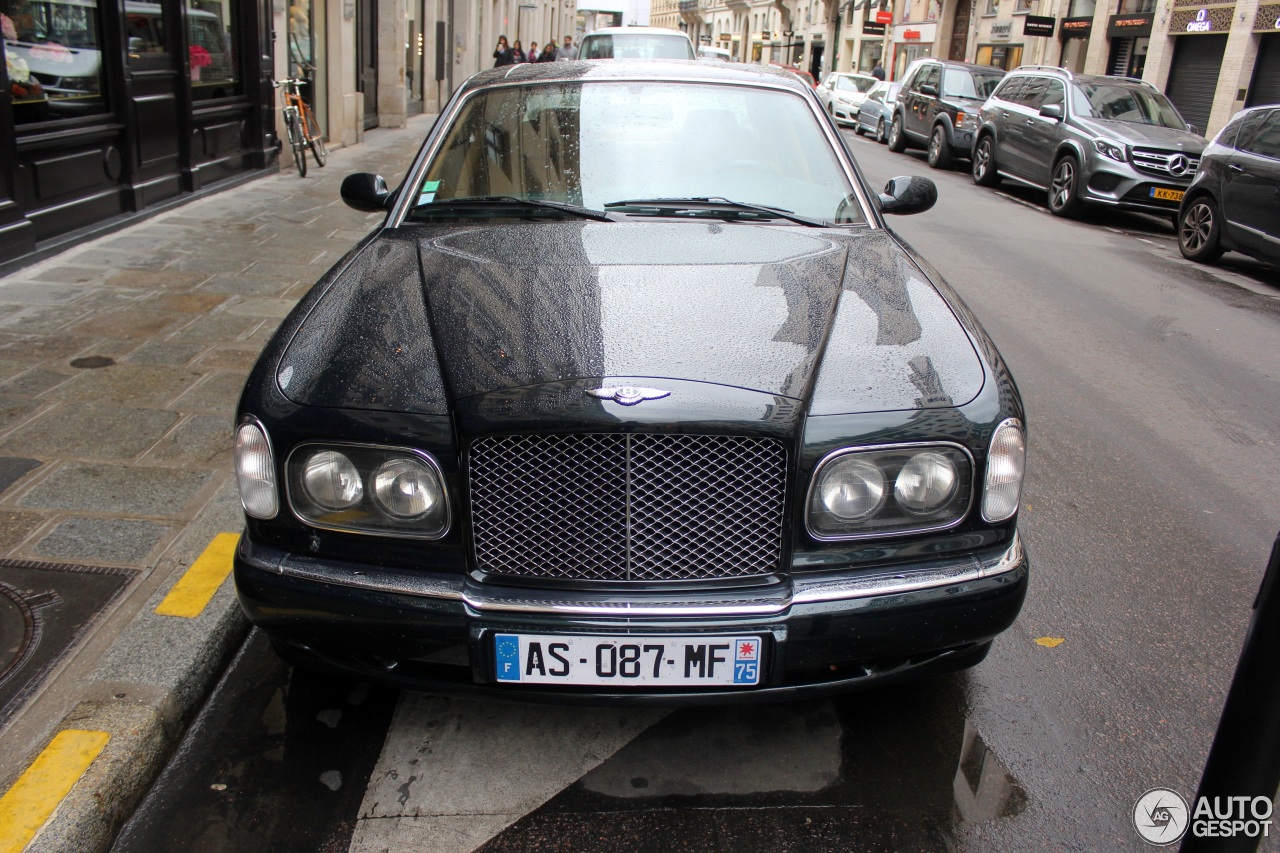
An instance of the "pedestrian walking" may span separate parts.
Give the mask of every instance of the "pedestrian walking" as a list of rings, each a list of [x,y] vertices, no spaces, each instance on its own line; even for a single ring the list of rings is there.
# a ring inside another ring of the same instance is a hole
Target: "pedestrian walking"
[[[512,53],[513,64],[518,63],[522,63],[526,61],[526,55],[521,45],[521,41],[518,39],[513,42]]]
[[[540,55],[537,61],[542,62],[550,62],[555,61],[556,55],[554,39],[550,39],[544,46]]]
[[[509,46],[505,35],[499,35],[497,46],[493,54],[495,61],[494,67],[500,67],[512,64],[513,60],[512,52]]]
[[[871,71],[871,76],[881,81],[885,80],[886,73],[884,68],[882,66],[880,60],[877,60],[875,65]]]
[[[566,35],[563,38],[563,46],[558,50],[557,57],[558,60],[572,61],[578,59],[578,47],[573,44],[572,36]]]

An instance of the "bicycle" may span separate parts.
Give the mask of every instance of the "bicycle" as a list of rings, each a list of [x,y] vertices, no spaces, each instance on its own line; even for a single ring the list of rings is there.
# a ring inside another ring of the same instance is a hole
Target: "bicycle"
[[[273,81],[273,86],[282,90],[283,103],[282,110],[290,146],[300,177],[305,177],[307,172],[306,149],[310,148],[318,166],[324,167],[327,157],[327,150],[314,114],[301,94],[299,86],[306,81],[294,77],[278,81]]]

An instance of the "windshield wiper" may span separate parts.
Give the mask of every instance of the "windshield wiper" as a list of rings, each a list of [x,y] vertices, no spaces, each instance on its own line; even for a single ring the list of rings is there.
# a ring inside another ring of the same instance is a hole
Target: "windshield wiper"
[[[664,198],[623,200],[604,204],[605,210],[619,210],[623,208],[657,208],[660,216],[665,211],[689,210],[728,211],[748,212],[769,218],[779,218],[811,227],[831,227],[831,223],[799,215],[788,210],[761,205],[734,201],[721,197],[692,197],[690,198]]]
[[[443,212],[460,208],[517,207],[520,208],[553,210],[584,218],[606,222],[616,222],[608,213],[567,203],[536,199],[526,199],[513,196],[487,196],[468,198],[446,199],[418,205],[414,208],[414,212],[430,213],[437,210]]]

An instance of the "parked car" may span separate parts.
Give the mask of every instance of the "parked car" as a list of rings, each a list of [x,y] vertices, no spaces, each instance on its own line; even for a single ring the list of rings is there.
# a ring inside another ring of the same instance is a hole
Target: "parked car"
[[[815,88],[815,92],[823,103],[828,112],[838,124],[856,122],[858,109],[874,86],[881,81],[869,75],[836,72],[828,74],[821,84]]]
[[[706,60],[730,62],[731,61],[736,61],[729,50],[704,45],[697,48],[697,58]]]
[[[1088,203],[1174,216],[1196,171],[1206,140],[1193,132],[1168,99],[1148,83],[1129,78],[1079,75],[1057,67],[1024,66],[1009,74],[983,107],[972,162],[972,177],[977,184],[993,187],[1004,175],[1046,190],[1049,210],[1059,216],[1078,216]]]
[[[1267,105],[1239,112],[1216,136],[1202,154],[1196,175],[1183,197],[1177,218],[1179,245],[1182,254],[1189,259],[1204,263],[1214,262],[1226,250],[1239,251],[1280,267],[1280,105]]]
[[[931,58],[913,61],[904,75],[891,120],[888,143],[890,150],[900,153],[910,147],[926,147],[928,164],[934,168],[948,168],[953,158],[969,158],[978,124],[978,110],[999,84],[1004,72],[992,67]]]
[[[697,59],[692,42],[685,33],[670,29],[647,27],[608,27],[593,31],[582,37],[578,59]]]
[[[238,402],[234,460],[246,527],[235,557],[235,586],[244,610],[285,656],[304,665],[438,691],[483,693],[518,700],[678,703],[793,699],[975,665],[1019,613],[1030,569],[1017,529],[1025,443],[1023,403],[996,347],[955,293],[889,228],[884,215],[924,212],[937,198],[928,178],[894,177],[880,194],[869,189],[811,90],[790,75],[747,64],[619,62],[525,64],[478,73],[457,89],[395,192],[373,174],[347,176],[342,198],[356,210],[385,212],[385,220],[308,291],[265,347]]]
[[[892,120],[892,109],[901,86],[900,82],[890,81],[879,81],[869,92],[860,106],[856,117],[855,132],[859,134],[872,133],[878,142],[888,143],[888,128]]]

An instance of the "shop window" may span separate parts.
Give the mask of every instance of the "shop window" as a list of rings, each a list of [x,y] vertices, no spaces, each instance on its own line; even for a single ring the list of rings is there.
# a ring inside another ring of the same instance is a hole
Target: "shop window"
[[[311,0],[299,0],[290,5],[288,11],[288,44],[289,76],[295,78],[304,78],[309,76],[309,72],[315,65],[313,52],[312,5]]]
[[[102,91],[102,57],[98,14],[95,6],[68,0],[0,0],[0,28],[3,32],[4,53],[15,122],[21,124],[78,117],[106,112]]]
[[[1032,0],[1015,0],[1015,5],[1014,14],[1025,14],[1031,12]]]
[[[186,0],[189,61],[192,96],[197,100],[227,97],[240,93],[234,6],[232,0]]]
[[[993,16],[997,14],[998,10],[998,0],[987,0],[984,12],[984,16]]]
[[[1086,17],[1091,17],[1095,14],[1096,4],[1096,0],[1071,0],[1067,17],[1075,18]]]
[[[1155,0],[1120,0],[1118,11],[1119,14],[1139,14],[1150,13],[1154,11],[1156,5]]]

